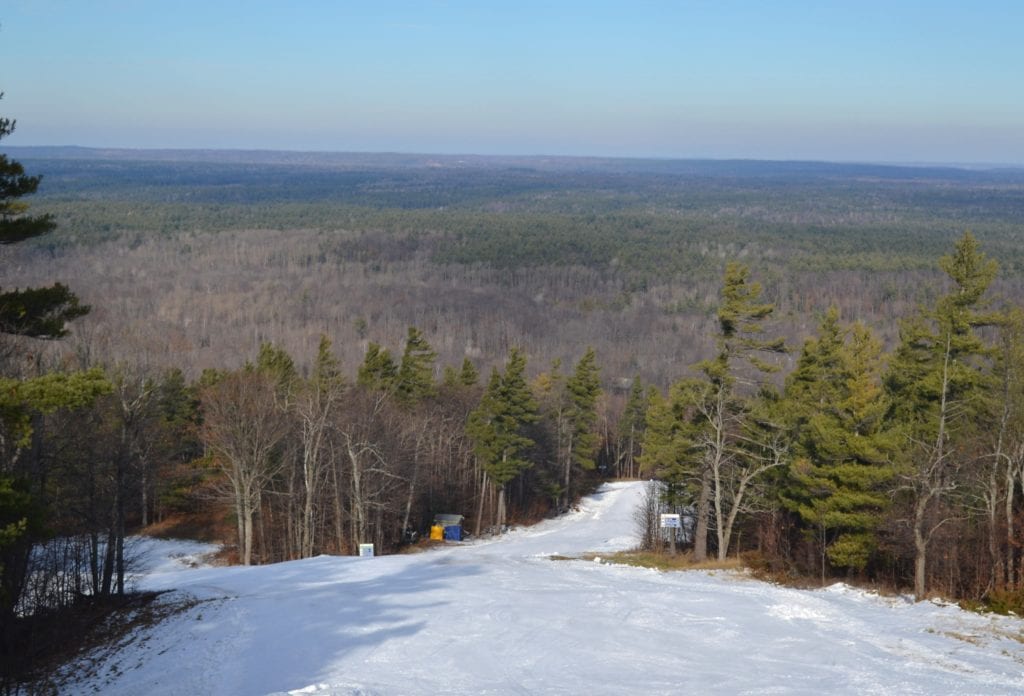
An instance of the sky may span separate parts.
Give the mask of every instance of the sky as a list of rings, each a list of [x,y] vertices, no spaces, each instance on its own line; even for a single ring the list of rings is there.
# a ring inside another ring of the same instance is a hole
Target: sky
[[[1024,164],[1024,1],[797,0],[535,1],[244,0],[5,0],[0,10],[0,115],[17,119],[17,130],[4,144],[148,148],[201,148],[485,154]]]

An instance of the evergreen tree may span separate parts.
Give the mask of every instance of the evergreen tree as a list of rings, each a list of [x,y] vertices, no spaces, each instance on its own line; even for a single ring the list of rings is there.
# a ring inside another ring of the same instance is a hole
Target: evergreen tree
[[[479,381],[479,373],[468,357],[463,360],[459,373],[458,380],[461,385],[467,387],[471,387],[476,386]]]
[[[479,374],[475,367],[468,357],[464,359],[459,369],[450,365],[446,365],[444,369],[443,382],[446,387],[460,387],[464,388],[473,387],[477,385],[479,381]]]
[[[895,475],[892,461],[897,445],[896,433],[886,426],[885,414],[889,406],[881,388],[881,345],[868,328],[858,324],[848,331],[840,327],[838,311],[833,306],[823,321],[817,338],[809,339],[786,387],[786,403],[795,440],[796,459],[791,464],[783,500],[819,538],[822,549],[822,575],[825,571],[825,558],[833,565],[862,571],[875,547],[875,533],[889,502],[888,489]]]
[[[312,382],[323,388],[331,388],[344,383],[344,378],[339,361],[332,351],[332,341],[322,333],[318,346],[317,356],[313,367]]]
[[[595,454],[600,444],[600,437],[596,430],[597,418],[597,403],[601,393],[596,354],[593,348],[589,348],[577,364],[573,374],[565,383],[567,409],[566,413],[568,430],[568,451],[563,466],[565,503],[572,501],[571,473],[574,465],[591,472],[596,466]]]
[[[902,475],[909,490],[915,559],[915,595],[919,600],[925,597],[928,547],[937,525],[928,523],[937,502],[956,487],[956,474],[959,467],[958,446],[976,423],[985,407],[985,394],[989,380],[986,364],[990,351],[976,332],[976,328],[996,322],[997,318],[986,312],[985,292],[996,275],[997,265],[980,251],[976,239],[968,232],[956,242],[953,254],[942,257],[940,265],[954,283],[951,290],[939,299],[933,309],[925,311],[903,324],[899,344],[886,375],[885,386],[891,400],[890,416],[904,432]]]
[[[619,453],[617,457],[620,476],[631,478],[636,476],[638,472],[636,466],[646,426],[646,416],[651,396],[657,392],[653,388],[648,395],[639,376],[635,376],[633,380],[629,396],[618,424]]]
[[[0,332],[44,339],[60,338],[66,334],[65,323],[87,314],[90,307],[79,304],[79,299],[64,285],[57,283],[50,287],[15,290],[0,292]],[[31,216],[27,214],[28,207],[21,199],[36,192],[41,176],[28,176],[20,163],[0,153],[0,245],[17,243],[50,232],[56,225],[50,215]],[[0,140],[14,132],[15,121],[0,116]]]
[[[279,405],[283,408],[289,407],[299,383],[299,376],[292,357],[283,349],[275,346],[269,342],[263,342],[260,347],[255,365],[246,365],[246,369],[255,371],[268,377],[275,384]]]
[[[363,362],[357,372],[357,385],[383,391],[390,391],[394,386],[397,377],[398,369],[387,349],[371,341],[368,346]]]
[[[983,493],[989,518],[989,542],[994,568],[993,584],[998,587],[1017,587],[1021,580],[1021,567],[1019,559],[1018,514],[1017,495],[1024,480],[1024,308],[1014,307],[1008,311],[1000,327],[998,349],[995,356],[995,385],[993,403],[994,421],[999,424],[993,429],[992,460],[988,470],[988,489]],[[1003,534],[1002,541],[997,538],[1001,526]],[[996,508],[1001,502],[1002,512]]]
[[[746,361],[760,373],[777,371],[777,366],[761,359],[759,354],[784,353],[786,349],[783,339],[762,339],[763,323],[774,311],[774,304],[761,302],[762,287],[759,283],[749,281],[749,268],[743,264],[730,261],[725,270],[722,293],[722,301],[717,314],[720,330],[717,341],[719,352],[717,360],[712,363],[701,363],[701,370],[714,382],[719,381],[725,384],[735,381],[739,368],[737,361]]]
[[[506,517],[505,486],[532,463],[523,455],[534,443],[524,432],[524,427],[538,420],[537,405],[525,380],[526,358],[517,348],[512,348],[503,374],[493,370],[480,404],[469,416],[467,433],[473,443],[474,451],[490,481],[498,490],[498,508],[496,512],[496,523],[500,529],[504,525]]]
[[[767,470],[782,464],[776,459],[752,455],[753,450],[740,446],[748,420],[746,397],[737,387],[754,393],[764,373],[776,371],[776,367],[761,358],[761,354],[781,353],[786,351],[783,339],[763,339],[763,323],[774,311],[773,304],[761,302],[762,289],[759,283],[749,281],[749,270],[745,265],[732,262],[725,269],[721,304],[718,311],[719,328],[717,356],[696,366],[703,376],[702,383],[686,390],[692,400],[693,425],[697,430],[693,438],[701,449],[701,487],[696,501],[695,558],[703,561],[707,552],[707,535],[713,509],[716,526],[719,558],[724,558],[728,550],[734,521],[741,508],[748,484]]]
[[[694,414],[691,406],[695,400],[694,392],[703,386],[696,380],[683,380],[673,384],[665,397],[657,390],[651,390],[647,397],[646,426],[643,435],[642,453],[639,458],[640,472],[644,475],[655,476],[664,483],[663,494],[665,503],[672,509],[691,503],[700,493],[702,478],[702,452],[695,438],[698,434],[693,422]]]
[[[567,414],[569,406],[567,401],[566,378],[561,371],[561,359],[556,358],[552,362],[549,370],[538,374],[531,383],[530,388],[537,401],[545,438],[550,443],[540,449],[545,452],[550,452],[554,457],[545,460],[545,467],[538,469],[542,487],[557,509],[566,505],[563,497],[566,493],[563,468],[571,457],[572,434]]]
[[[395,381],[395,394],[401,403],[410,404],[436,395],[437,389],[434,380],[434,365],[437,355],[417,328],[409,326],[405,347]]]
[[[445,365],[443,369],[442,384],[448,388],[453,388],[459,386],[459,373],[452,365]]]
[[[0,639],[7,639],[4,628],[9,626],[26,581],[25,575],[33,545],[47,538],[47,524],[53,513],[48,507],[46,491],[17,467],[22,454],[33,447],[39,416],[65,409],[72,410],[89,406],[102,396],[113,391],[112,385],[99,369],[75,373],[52,373],[26,380],[0,378]]]

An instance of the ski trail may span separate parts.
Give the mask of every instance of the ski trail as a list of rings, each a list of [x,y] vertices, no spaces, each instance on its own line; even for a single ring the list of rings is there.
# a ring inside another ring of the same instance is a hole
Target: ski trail
[[[698,691],[716,694],[1007,694],[1024,693],[1024,623],[1017,619],[977,616],[952,607],[880,597],[843,585],[812,591],[773,586],[735,573],[665,572],[582,560],[552,561],[552,554],[570,557],[630,548],[636,544],[633,512],[643,496],[643,482],[607,484],[568,514],[494,539],[449,545],[436,551],[368,559],[327,557],[249,568],[188,568],[160,563],[139,582],[143,589],[176,589],[176,597],[191,596],[199,603],[140,637],[89,677],[82,675],[62,691],[70,694],[167,695],[209,693],[221,696],[261,694],[353,695],[400,694],[674,694]]]

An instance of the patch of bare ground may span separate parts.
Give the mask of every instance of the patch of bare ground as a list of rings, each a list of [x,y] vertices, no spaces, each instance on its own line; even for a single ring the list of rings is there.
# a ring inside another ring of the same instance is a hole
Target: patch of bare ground
[[[161,592],[140,592],[100,599],[90,597],[69,608],[18,620],[11,628],[11,636],[1,657],[3,670],[0,674],[0,694],[60,694],[69,684],[92,676],[97,666],[108,661],[110,657],[137,641],[147,641],[150,628],[173,616],[189,610],[201,602],[194,599],[174,599]],[[78,664],[73,671],[60,668],[76,660]]]
[[[705,571],[742,571],[747,568],[741,558],[731,557],[724,560],[708,559],[696,561],[690,552],[674,554],[632,550],[606,553],[588,553],[573,557],[558,555],[549,556],[550,560],[598,560],[609,563],[656,569],[662,571],[704,570]]]

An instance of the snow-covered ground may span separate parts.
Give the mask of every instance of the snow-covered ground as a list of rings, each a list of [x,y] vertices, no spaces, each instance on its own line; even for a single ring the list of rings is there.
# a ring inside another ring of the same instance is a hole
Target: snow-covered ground
[[[880,597],[839,584],[820,591],[790,590],[727,573],[693,572],[669,573],[581,560],[551,560],[549,556],[618,550],[634,546],[632,513],[643,491],[640,483],[609,484],[570,515],[487,542],[457,545],[426,553],[372,558],[324,557],[261,567],[193,567],[209,547],[152,544],[139,585],[142,589],[176,588],[167,598],[195,597],[198,604],[137,636],[90,677],[72,681],[69,693],[138,694],[673,694],[701,692],[720,694],[1001,694],[1024,693],[1024,621],[977,615],[952,606]]]

